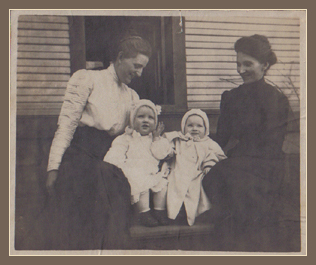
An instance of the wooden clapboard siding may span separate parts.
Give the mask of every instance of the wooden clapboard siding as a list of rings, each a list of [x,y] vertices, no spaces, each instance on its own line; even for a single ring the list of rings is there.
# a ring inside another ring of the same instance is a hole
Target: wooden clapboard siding
[[[24,66],[18,66],[17,69],[18,73],[32,73],[36,72],[37,73],[57,73],[70,74],[70,68],[68,67],[42,67],[44,66],[36,67],[32,67],[28,66],[22,67]]]
[[[225,90],[229,90],[241,84],[242,80],[236,70],[236,54],[234,50],[234,44],[236,40],[243,36],[249,36],[255,34],[261,34],[267,36],[278,58],[277,64],[271,67],[266,76],[266,80],[280,89],[289,99],[292,109],[295,111],[299,110],[300,90],[300,20],[295,18],[237,17],[226,16],[222,17],[202,16],[204,17],[185,17],[185,38],[186,60],[187,86],[188,108],[219,109],[220,99],[221,95]]]
[[[217,39],[215,40],[212,41],[214,42],[201,42],[199,43],[191,41],[187,41],[185,45],[186,45],[187,48],[191,48],[210,49],[211,47],[218,48],[226,47],[228,48],[232,48],[232,47],[231,43],[220,42],[219,43]],[[291,43],[287,44],[282,44],[274,43],[274,44],[271,42],[273,44],[275,52],[276,51],[282,50],[285,51],[299,51],[300,47],[299,43],[295,44]]]
[[[218,102],[216,101],[188,101],[188,108],[198,108],[207,110],[210,109],[214,110],[218,110]],[[296,101],[289,101],[292,109],[295,111],[295,110],[299,110],[300,106],[300,105],[299,101],[295,100]]]
[[[32,96],[26,95],[20,95],[22,96],[18,98],[17,102],[30,103],[34,103],[51,102],[62,102],[63,100],[63,95],[59,96],[53,95],[30,95]]]
[[[254,30],[258,32],[261,31],[266,31],[270,32],[271,31],[277,32],[281,31],[294,32],[299,32],[297,28],[299,24],[291,25],[284,25],[280,26],[276,29],[271,29],[271,25],[266,22],[264,23],[266,24],[261,24],[250,22],[249,21],[250,18],[247,18],[247,21],[243,21],[242,23],[236,23],[236,21],[232,21],[226,20],[221,22],[223,22],[221,26],[221,30],[239,30],[237,31],[246,30]],[[218,29],[218,23],[220,23],[218,16],[216,19],[217,22],[211,22],[207,21],[201,22],[194,21],[194,18],[191,18],[189,24],[186,24],[186,30],[189,29],[200,29],[205,30],[212,29]],[[235,17],[233,17],[234,20],[239,19]],[[207,28],[205,29],[205,28],[206,23],[207,24]],[[196,19],[200,20],[200,17]],[[226,23],[228,22],[234,22],[232,23]]]
[[[270,17],[261,17],[259,13],[261,12],[259,10],[258,15],[259,16],[254,17],[238,16],[240,17],[226,15],[224,16],[213,16],[213,18],[209,17],[210,16],[190,17],[186,17],[186,21],[190,20],[191,21],[208,23],[212,22],[217,23],[225,23],[253,25],[262,25],[260,24],[273,26],[276,25],[290,25],[299,26],[299,21],[298,19],[288,18],[282,17],[284,18]]]
[[[17,62],[17,115],[58,115],[60,110],[68,80],[71,74],[69,24],[68,17],[64,16],[46,16],[42,15],[38,16],[27,15],[19,16],[18,25],[18,34],[17,41],[18,45]]]
[[[39,38],[37,37],[48,38],[69,38],[69,34],[68,31],[64,30],[60,31],[56,30],[34,30],[18,29],[18,37],[34,37]]]
[[[40,15],[20,15],[19,18],[19,23],[25,22],[29,23],[29,22],[48,23],[59,23],[68,24],[68,19],[66,16],[62,16]]]
[[[224,47],[220,47],[222,45],[218,44],[219,47],[216,47],[213,45],[209,45],[213,48],[208,49],[204,49],[198,48],[199,49],[189,48],[187,50],[187,55],[192,57],[191,61],[192,60],[199,57],[204,56],[208,56],[208,58],[216,57],[214,59],[220,55],[216,54],[214,54],[213,50],[221,50],[221,52],[225,51]],[[299,58],[299,51],[293,50],[291,51],[287,50],[285,51],[276,51],[274,52],[278,52],[278,58],[280,59],[284,57],[289,58],[288,61],[291,60],[297,61]],[[236,55],[232,55],[228,56],[225,56],[225,59],[229,61],[234,61],[232,60],[235,56]],[[232,48],[231,47],[227,49],[231,52],[227,52],[227,55],[231,53]]]
[[[18,59],[52,59],[69,60],[70,58],[70,54],[68,53],[48,52],[40,52],[42,51],[34,52],[22,52],[18,51]]]
[[[192,82],[196,81],[197,82],[214,82],[219,81],[224,79],[224,77],[220,78],[219,76],[203,75],[189,75],[188,74],[187,81]],[[277,76],[266,76],[266,78],[275,83],[281,83],[285,82],[288,83],[289,81],[287,78],[281,75]],[[299,85],[299,82],[296,81],[299,80],[299,76],[292,76],[291,79],[292,82]]]
[[[218,49],[214,49],[203,53],[203,51],[197,51],[200,53],[196,55],[187,54],[187,61],[196,61],[194,62],[203,61],[210,61],[217,52],[215,51],[219,50],[220,52],[219,56],[222,53],[224,55],[232,52],[232,50]],[[278,52],[275,52],[279,54],[279,59],[284,63],[299,63],[299,58],[300,60],[299,53],[300,52],[292,52],[291,56],[289,56],[289,52],[287,51],[283,52],[282,51]],[[192,51],[188,51],[189,53]]]
[[[28,74],[17,73],[17,81],[66,81],[69,79],[69,75],[53,74],[40,74],[36,73]]]
[[[69,46],[55,45],[45,45],[23,44],[19,44],[18,51],[21,52],[37,52],[42,51],[40,52],[57,53],[70,53]]]
[[[43,44],[54,45],[52,44],[59,45],[69,45],[70,43],[69,38],[49,38],[31,37],[18,37],[18,44]]]
[[[67,82],[53,81],[18,81],[17,83],[18,91],[17,89],[17,94],[19,94],[19,91],[23,89],[45,89],[53,88],[60,89],[65,89],[67,85]]]
[[[188,68],[187,70],[187,74],[194,75],[221,75],[225,76],[229,75],[234,76],[239,76],[239,75],[236,70],[237,69],[221,69],[221,72],[217,74],[214,73],[214,71],[210,71],[209,69],[193,68]],[[271,68],[268,73],[267,76],[272,76],[277,75],[275,76],[282,74],[282,73],[279,69]],[[288,70],[288,74],[290,74],[293,76],[298,76],[300,75],[300,71],[299,70],[295,70],[291,69],[293,70]]]
[[[188,28],[186,31],[187,34],[204,35],[217,35],[222,34],[220,35],[235,36],[244,36],[249,34],[249,30],[238,30],[234,29],[230,30],[222,29],[215,29],[217,28],[208,29],[202,28],[204,29],[200,29],[192,28],[194,29]],[[298,32],[275,31],[261,31],[253,30],[260,34],[265,35],[269,38],[279,37],[282,38],[299,38],[300,34],[298,30]]]
[[[18,29],[30,29],[28,28],[43,30],[69,30],[69,26],[68,23],[54,23],[48,22],[50,23],[40,22],[31,22],[29,23],[20,21]]]
[[[236,72],[236,65],[232,64],[228,64],[225,62],[219,63],[221,62],[187,62],[186,64],[186,68],[189,69],[198,69],[202,68],[206,69],[215,70],[220,68],[221,69],[234,69]],[[271,70],[276,70],[276,69],[284,71],[283,70],[289,71],[293,69],[294,70],[300,70],[300,67],[298,63],[288,63],[288,64],[281,62],[278,63],[272,66]]]
[[[209,42],[220,42],[219,40],[215,41],[213,40],[222,32],[217,32],[217,34],[211,35],[186,35],[186,40],[196,42],[194,41]],[[281,44],[288,45],[299,45],[300,43],[300,41],[298,39],[294,38],[279,38],[279,39],[276,37],[271,38],[271,36],[269,40],[272,45],[278,44],[283,45]],[[223,43],[228,42],[232,41],[230,40],[234,40],[236,41],[242,35],[238,35],[236,32],[234,36],[230,36],[220,35],[221,38],[219,39],[223,41]],[[249,32],[247,33],[251,33],[252,34],[253,33]],[[235,41],[231,42],[234,43],[234,42]]]
[[[35,96],[46,96],[53,95],[64,96],[65,92],[63,88],[48,88],[42,89],[42,87],[40,88],[21,88],[17,91],[17,95],[25,96],[29,96],[31,94]]]
[[[58,115],[60,111],[62,103],[58,102],[38,103],[40,102],[35,103],[23,102],[19,102],[17,111],[19,116],[19,111],[21,116],[22,115]]]
[[[215,94],[210,95],[208,94],[201,94],[203,95],[197,94],[189,94],[188,97],[189,101],[217,101],[221,99],[221,95]],[[287,98],[288,97],[290,101],[296,100],[297,96],[296,94],[290,93],[291,94],[287,94]]]
[[[30,66],[49,67],[70,67],[70,61],[68,60],[40,60],[24,59],[20,58],[17,62],[17,66]]]

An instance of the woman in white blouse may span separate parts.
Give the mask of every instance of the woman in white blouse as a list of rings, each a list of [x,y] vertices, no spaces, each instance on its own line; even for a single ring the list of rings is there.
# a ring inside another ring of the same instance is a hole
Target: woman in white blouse
[[[49,156],[46,186],[57,207],[51,206],[55,213],[50,221],[53,238],[49,238],[50,244],[45,248],[56,249],[92,249],[123,248],[128,234],[130,207],[130,187],[122,171],[113,165],[102,161],[114,138],[123,133],[129,121],[129,113],[132,102],[140,98],[135,91],[127,86],[133,78],[140,77],[149,60],[151,53],[150,43],[138,36],[130,36],[120,41],[116,48],[113,60],[108,68],[104,70],[80,70],[74,73],[69,81],[58,121],[58,127],[53,140]]]

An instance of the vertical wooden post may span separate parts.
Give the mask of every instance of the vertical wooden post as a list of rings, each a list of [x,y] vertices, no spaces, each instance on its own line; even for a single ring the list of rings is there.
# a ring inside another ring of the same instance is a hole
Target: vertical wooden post
[[[163,103],[166,104],[168,103],[168,97],[166,79],[165,72],[166,70],[166,46],[165,48],[166,43],[165,38],[166,38],[165,33],[165,21],[164,17],[161,17],[161,51],[162,57],[161,55],[162,65],[162,71],[164,74],[161,76],[162,80],[163,98]]]
[[[183,108],[187,109],[187,101],[186,68],[186,62],[185,45],[184,18],[182,18],[182,28],[180,25],[180,17],[173,17],[172,20],[173,47],[174,77],[175,104],[177,108]]]
[[[80,69],[85,69],[86,67],[86,55],[85,34],[85,21],[83,16],[69,16],[69,25],[70,47],[70,60],[71,74]]]

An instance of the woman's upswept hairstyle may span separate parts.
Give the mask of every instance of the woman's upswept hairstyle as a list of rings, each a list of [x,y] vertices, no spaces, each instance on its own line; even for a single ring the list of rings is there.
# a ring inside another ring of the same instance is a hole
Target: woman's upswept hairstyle
[[[234,47],[236,52],[241,52],[246,54],[256,59],[261,63],[266,64],[264,63],[269,63],[269,67],[268,68],[273,65],[277,62],[277,58],[274,52],[272,51],[271,46],[266,36],[256,34],[251,36],[245,37],[243,37],[237,40]]]
[[[123,58],[132,58],[136,57],[138,53],[145,55],[149,58],[150,58],[152,53],[152,49],[150,43],[146,40],[139,36],[129,35],[131,36],[125,36],[115,43],[113,43],[113,44],[110,61],[114,61],[116,60],[119,53],[122,52]]]

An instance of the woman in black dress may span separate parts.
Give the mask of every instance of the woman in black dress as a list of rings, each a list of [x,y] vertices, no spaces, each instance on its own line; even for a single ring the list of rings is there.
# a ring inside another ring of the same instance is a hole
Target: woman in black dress
[[[242,78],[244,83],[238,87],[223,93],[220,106],[220,114],[217,127],[216,140],[223,149],[231,141],[237,143],[234,147],[227,152],[228,158],[216,164],[203,180],[203,186],[212,203],[212,208],[210,212],[211,217],[216,226],[216,231],[226,248],[233,250],[262,250],[264,244],[270,244],[273,240],[271,236],[277,232],[274,225],[278,220],[277,206],[280,187],[283,179],[284,157],[282,147],[286,132],[289,107],[288,98],[274,87],[266,83],[264,77],[270,67],[276,63],[277,59],[275,54],[271,49],[268,39],[261,35],[254,35],[249,37],[241,37],[235,44],[235,50],[237,54],[237,70]]]

